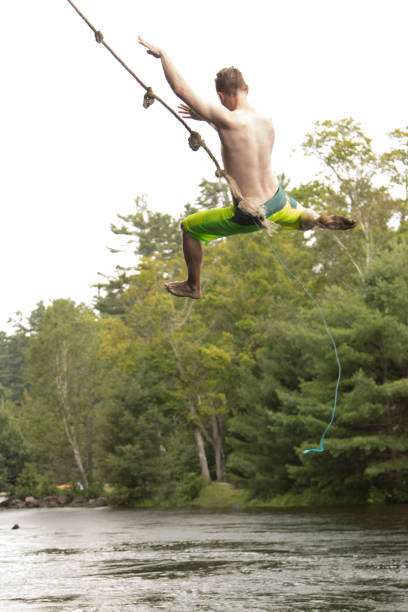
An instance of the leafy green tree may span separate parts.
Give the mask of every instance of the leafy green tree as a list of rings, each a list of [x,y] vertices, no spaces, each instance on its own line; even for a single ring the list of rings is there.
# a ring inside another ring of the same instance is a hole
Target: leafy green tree
[[[9,390],[11,396],[10,399],[15,402],[21,402],[24,388],[24,353],[28,344],[28,337],[23,333],[17,333],[12,335],[8,335],[4,332],[0,332],[0,382],[1,386],[0,395],[4,398],[5,389]]]
[[[166,491],[169,496],[193,488],[198,470],[203,480],[230,478],[260,498],[303,503],[365,502],[378,499],[400,500],[405,476],[405,446],[397,431],[406,426],[403,416],[405,365],[390,363],[392,342],[398,332],[405,342],[405,291],[398,286],[406,277],[397,271],[405,256],[396,247],[403,231],[391,225],[396,213],[402,212],[401,202],[390,195],[389,186],[378,187],[377,177],[384,171],[384,160],[376,155],[359,125],[347,118],[339,122],[319,122],[304,144],[308,152],[321,158],[324,171],[320,179],[290,191],[298,200],[318,210],[346,214],[359,220],[359,229],[339,235],[331,232],[277,233],[271,241],[262,234],[220,240],[205,246],[203,274],[204,299],[197,302],[173,299],[163,292],[164,281],[184,275],[184,264],[170,236],[179,226],[163,216],[156,217],[145,208],[143,218],[123,218],[122,232],[130,236],[138,258],[134,267],[102,288],[98,307],[114,316],[105,320],[105,333],[101,348],[102,358],[113,365],[134,391],[129,398],[119,392],[116,404],[108,407],[106,435],[111,436],[103,466],[108,479],[122,487],[123,496],[140,499]],[[316,446],[330,417],[338,372],[333,350],[315,306],[276,257],[276,252],[322,305],[339,348],[344,373],[336,421],[326,439],[328,452],[321,455],[303,455],[304,448]],[[202,182],[199,200],[185,211],[230,202],[219,183]],[[378,376],[379,362],[386,364],[387,376]],[[372,278],[383,283],[378,291],[372,290]],[[381,295],[387,295],[387,305],[380,305]],[[388,270],[385,281],[378,270]],[[381,348],[374,343],[381,337]]]
[[[126,309],[121,300],[122,294],[129,288],[129,284],[135,281],[135,269],[141,265],[144,256],[148,265],[151,257],[167,260],[177,258],[181,251],[181,238],[180,223],[186,216],[204,208],[213,208],[219,206],[227,206],[231,204],[227,184],[221,181],[211,182],[203,179],[200,185],[200,193],[193,205],[189,204],[185,205],[184,213],[177,219],[166,213],[156,212],[149,209],[145,197],[141,196],[137,197],[135,204],[136,209],[134,213],[129,215],[118,215],[120,224],[110,226],[115,235],[126,236],[128,239],[122,250],[131,250],[135,255],[135,265],[132,270],[127,270],[117,267],[117,275],[97,285],[98,293],[96,300],[96,308],[102,313],[115,315],[124,313]],[[120,249],[111,249],[112,253],[120,252]]]
[[[17,498],[24,499],[25,497],[32,496],[36,497],[40,479],[38,474],[35,468],[31,463],[27,463],[19,475],[17,479],[15,488],[14,493]]]
[[[170,257],[176,254],[179,249],[179,222],[170,215],[152,211],[148,209],[146,201],[144,197],[138,197],[135,203],[136,209],[135,213],[128,215],[118,215],[121,225],[111,225],[112,232],[116,234],[128,237],[128,244],[134,251],[135,255],[139,255],[147,257],[159,252],[166,257]],[[114,248],[110,251],[117,252]]]
[[[121,218],[124,223],[120,231],[130,237],[140,258],[134,273],[126,277],[118,288],[115,278],[104,288],[105,294],[98,300],[98,307],[105,312],[109,311],[113,314],[120,312],[130,334],[132,350],[139,354],[141,342],[146,350],[143,359],[149,361],[151,355],[160,350],[163,357],[170,360],[173,376],[169,389],[175,396],[186,383],[192,363],[189,357],[197,355],[199,344],[196,340],[191,348],[185,332],[192,323],[198,330],[202,325],[193,316],[191,303],[173,307],[171,298],[163,294],[163,285],[167,274],[176,277],[184,267],[180,255],[180,220],[171,219],[168,215],[153,214],[139,200],[137,214]],[[225,471],[222,440],[223,396],[214,380],[215,390],[205,393],[184,392],[185,415],[193,430],[201,463],[202,476],[207,480],[211,478],[205,448],[206,443],[212,447],[215,457],[217,479],[225,480]],[[229,203],[226,186],[218,182],[214,183],[203,181],[201,185],[201,193],[194,207],[187,205],[185,215],[206,206]],[[211,359],[205,359],[205,350],[216,351],[215,347],[201,350],[199,362],[210,366]],[[193,368],[199,368],[196,358]],[[202,418],[205,413],[207,421],[205,425]],[[116,309],[109,304],[120,304]],[[166,372],[170,367],[161,365]],[[177,250],[178,257],[173,256]]]
[[[328,451],[324,456],[311,457],[301,453],[306,446],[316,445],[330,413],[331,395],[336,381],[336,368],[327,343],[325,349],[317,330],[312,332],[312,343],[321,349],[312,351],[311,374],[301,385],[302,395],[298,402],[298,415],[305,427],[304,443],[298,446],[301,466],[292,465],[289,471],[298,491],[310,481],[315,492],[327,499],[354,502],[405,501],[405,484],[408,474],[408,447],[405,434],[408,425],[406,413],[408,363],[405,349],[408,338],[407,318],[405,305],[408,298],[408,280],[405,263],[408,253],[405,244],[394,240],[384,254],[375,259],[371,271],[365,276],[365,285],[352,294],[341,289],[332,289],[327,296],[326,307],[331,325],[339,342],[339,351],[343,369],[343,379],[336,421],[325,444]],[[301,336],[307,342],[308,338],[302,328]]]
[[[0,408],[0,489],[4,489],[8,490],[10,486],[14,485],[23,466],[27,456],[27,452],[21,434],[17,425],[11,414],[10,408],[5,401]]]
[[[304,429],[298,418],[297,400],[300,394],[301,379],[307,376],[310,369],[310,356],[303,349],[300,339],[300,330],[305,323],[305,318],[313,305],[303,292],[277,261],[268,259],[265,271],[269,272],[270,283],[264,286],[264,295],[261,301],[258,294],[257,307],[263,309],[252,315],[252,319],[242,320],[241,325],[245,325],[247,344],[242,346],[246,352],[239,355],[237,378],[241,382],[231,403],[236,407],[232,418],[229,423],[228,443],[230,448],[228,463],[234,481],[248,489],[259,499],[270,499],[289,490],[292,485],[285,466],[298,460],[295,449],[304,435]],[[278,246],[279,251],[285,251],[285,261],[308,286],[309,291],[316,292],[311,285],[312,276],[300,265],[295,263],[299,252],[289,242]],[[248,290],[253,292],[253,287],[249,283]]]
[[[186,204],[184,214],[177,219],[167,213],[155,212],[149,209],[144,195],[137,197],[135,203],[135,213],[128,215],[118,215],[121,225],[112,224],[111,229],[114,234],[129,237],[125,249],[131,248],[136,256],[149,257],[160,253],[161,258],[170,259],[178,254],[180,250],[180,222],[186,216],[204,208],[213,208],[230,204],[229,194],[227,184],[220,181],[216,182],[210,182],[203,179],[200,185],[200,193],[194,205]],[[110,249],[114,253],[119,251],[116,249]]]
[[[215,181],[210,181],[203,179],[199,186],[200,192],[193,205],[189,204],[185,204],[184,212],[181,218],[204,209],[210,209],[229,206],[232,204],[229,188],[226,182],[221,180]]]
[[[401,214],[401,202],[391,197],[389,189],[383,186],[378,187],[375,180],[383,173],[384,162],[372,149],[371,141],[363,132],[359,124],[348,118],[335,122],[331,121],[317,122],[313,133],[308,134],[303,145],[306,154],[316,157],[322,162],[322,170],[320,180],[293,190],[293,195],[306,204],[314,204],[319,211],[327,210],[347,215],[357,220],[358,226],[353,232],[341,234],[334,232],[315,232],[316,245],[321,249],[321,269],[327,274],[332,271],[329,277],[335,278],[350,263],[358,273],[361,280],[366,270],[370,268],[373,257],[385,244],[392,235],[390,224],[397,214]]]
[[[25,434],[38,465],[44,469],[59,457],[68,460],[69,451],[86,490],[93,475],[93,460],[95,440],[95,414],[102,399],[100,390],[104,372],[98,360],[99,343],[101,330],[92,311],[83,306],[76,306],[71,300],[56,300],[44,312],[36,334],[32,336],[27,356],[27,380],[30,386],[30,392],[26,398],[24,407],[25,425]],[[65,471],[65,479],[72,469],[64,460],[58,471],[62,478]]]
[[[161,407],[174,416],[175,422],[185,422],[188,414],[192,420],[197,411],[192,392],[188,388],[186,360],[187,355],[183,349],[188,349],[188,357],[194,354],[194,348],[183,344],[182,355],[180,351],[180,337],[187,326],[195,320],[192,314],[192,303],[185,303],[175,307],[170,297],[163,292],[164,273],[169,264],[156,259],[147,266],[143,264],[138,275],[136,275],[124,297],[129,305],[123,323],[117,319],[107,320],[105,326],[107,331],[101,349],[103,355],[139,384],[140,388],[146,389],[147,396],[144,403],[146,413],[155,413],[154,421],[159,425],[160,420],[157,415],[157,410]],[[196,422],[193,427],[205,476],[209,478],[201,430]],[[141,419],[135,405],[134,414],[135,423]],[[158,444],[154,454],[158,454]],[[136,437],[133,444],[137,444]],[[139,470],[136,464],[134,469]],[[118,451],[117,445],[114,452]]]
[[[396,142],[396,147],[385,153],[381,157],[382,162],[391,179],[392,183],[405,187],[405,205],[404,209],[405,221],[408,214],[407,205],[408,207],[408,125],[403,129],[394,129],[389,135],[394,142]]]
[[[8,336],[5,332],[0,332],[0,403],[2,394],[4,398],[4,390],[8,390],[8,399],[18,405],[22,402],[25,385],[24,376],[25,358],[25,354],[28,347],[30,335],[35,332],[44,311],[44,304],[40,302],[30,316],[27,321],[23,320],[22,314],[19,311],[11,321],[13,323],[14,333]]]

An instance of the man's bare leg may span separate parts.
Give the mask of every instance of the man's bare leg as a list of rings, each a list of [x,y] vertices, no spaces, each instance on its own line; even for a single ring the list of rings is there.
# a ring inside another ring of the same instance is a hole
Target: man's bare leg
[[[318,218],[317,225],[321,228],[331,230],[348,230],[353,229],[356,225],[356,221],[352,220],[340,215],[322,215]]]
[[[175,282],[171,282],[165,285],[168,292],[178,297],[189,297],[193,299],[198,299],[201,297],[200,276],[203,253],[202,245],[200,241],[196,239],[186,232],[182,226],[183,246],[183,252],[187,268],[188,277],[186,281]]]
[[[356,225],[356,221],[352,220],[340,215],[321,215],[310,209],[305,209],[302,214],[301,219],[300,229],[304,231],[311,229],[316,226],[317,226],[323,229],[334,230],[348,230],[353,229]]]

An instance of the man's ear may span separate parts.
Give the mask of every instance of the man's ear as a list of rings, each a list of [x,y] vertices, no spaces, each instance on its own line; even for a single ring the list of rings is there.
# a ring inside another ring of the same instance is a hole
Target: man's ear
[[[224,105],[225,100],[225,96],[224,92],[219,92],[221,91],[217,92],[220,100],[223,105]]]

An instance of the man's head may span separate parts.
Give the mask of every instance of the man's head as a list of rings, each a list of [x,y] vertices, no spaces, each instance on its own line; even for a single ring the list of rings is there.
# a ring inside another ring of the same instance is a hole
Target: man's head
[[[224,68],[217,73],[215,83],[217,92],[223,105],[232,110],[236,107],[235,100],[242,94],[248,94],[248,87],[240,71],[234,67],[230,67],[228,68]]]

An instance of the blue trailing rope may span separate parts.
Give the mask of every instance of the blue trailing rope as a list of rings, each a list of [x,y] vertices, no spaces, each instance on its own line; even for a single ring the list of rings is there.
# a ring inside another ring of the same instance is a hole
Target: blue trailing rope
[[[328,336],[331,341],[333,346],[338,367],[338,376],[335,390],[333,407],[330,422],[326,427],[321,437],[319,448],[313,448],[305,450],[303,454],[308,454],[312,452],[324,452],[324,440],[329,429],[334,422],[337,404],[339,385],[340,385],[342,370],[337,348],[334,338],[329,329],[326,319],[318,301],[314,297],[305,286],[288,267],[271,244],[267,239],[263,231],[262,234],[269,247],[280,264],[293,279],[301,286],[303,290],[316,306],[318,310]]]

